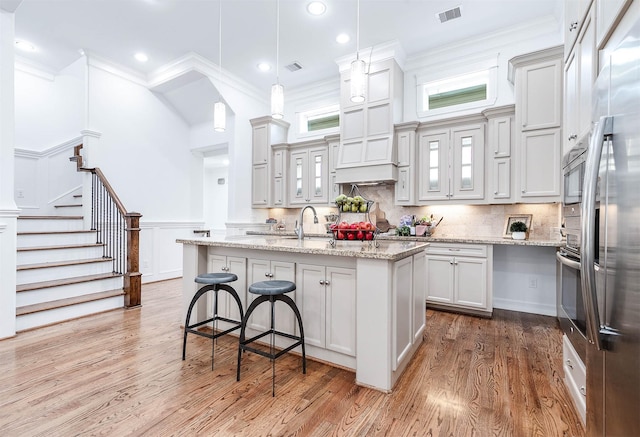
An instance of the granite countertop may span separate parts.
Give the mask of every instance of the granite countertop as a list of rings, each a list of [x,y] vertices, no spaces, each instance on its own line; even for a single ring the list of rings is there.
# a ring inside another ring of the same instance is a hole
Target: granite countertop
[[[330,241],[327,234],[308,234],[303,241],[299,241],[294,234],[281,233],[253,233],[245,235],[227,236],[217,236],[176,240],[177,243],[196,245],[272,251],[324,255],[379,259],[393,261],[405,258],[425,250],[428,245],[427,241],[408,241],[393,240],[379,241],[379,248],[370,242],[350,241],[336,241],[335,247],[331,246]]]
[[[481,244],[503,245],[530,246],[559,247],[564,246],[564,242],[556,240],[533,238],[525,240],[514,240],[510,238],[497,237],[493,236],[475,236],[471,237],[449,236],[442,236],[436,235],[429,237],[401,237],[393,235],[388,235],[380,234],[377,238],[380,242],[387,241],[412,241],[428,243],[434,242],[445,243],[458,243]],[[295,237],[294,233],[290,231],[247,231],[247,235],[274,235]],[[315,234],[307,233],[304,235],[312,237],[319,238],[323,237],[329,239],[330,235],[325,233],[321,234]],[[348,244],[353,242],[344,242]]]

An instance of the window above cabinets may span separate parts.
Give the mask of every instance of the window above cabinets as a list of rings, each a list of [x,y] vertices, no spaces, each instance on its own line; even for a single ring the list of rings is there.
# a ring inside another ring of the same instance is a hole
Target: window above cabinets
[[[339,132],[340,120],[340,107],[336,104],[302,111],[297,113],[298,137],[322,136]]]
[[[488,107],[495,103],[497,95],[497,59],[481,65],[477,64],[472,66],[475,71],[465,72],[453,72],[449,75],[434,80],[433,77],[418,77],[417,92],[417,110],[419,117],[429,117],[472,109]]]

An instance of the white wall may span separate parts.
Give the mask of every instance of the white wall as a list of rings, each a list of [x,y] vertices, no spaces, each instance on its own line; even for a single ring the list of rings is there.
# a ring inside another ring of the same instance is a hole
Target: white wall
[[[80,59],[67,67],[55,76],[40,72],[32,68],[27,68],[18,63],[15,73],[15,91],[16,95],[15,122],[16,147],[37,151],[42,151],[79,136],[84,124],[84,96],[85,70],[84,59]]]
[[[208,158],[205,158],[204,175],[204,196],[203,200],[204,214],[204,228],[217,233],[225,233],[228,211],[228,195],[229,173],[228,166],[223,166],[207,165]],[[223,184],[218,183],[219,178],[223,180]]]

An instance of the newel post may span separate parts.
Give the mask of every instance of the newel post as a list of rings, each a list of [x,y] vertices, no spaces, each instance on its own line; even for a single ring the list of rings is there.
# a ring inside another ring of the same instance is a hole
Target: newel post
[[[125,215],[126,220],[127,246],[127,270],[124,276],[124,290],[125,294],[124,303],[126,308],[141,306],[141,278],[142,274],[139,271],[139,234],[140,230],[139,225],[141,214],[136,212],[130,212]]]

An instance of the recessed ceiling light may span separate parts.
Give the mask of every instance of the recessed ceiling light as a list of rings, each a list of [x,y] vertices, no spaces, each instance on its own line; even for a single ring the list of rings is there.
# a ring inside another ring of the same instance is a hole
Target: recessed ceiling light
[[[32,52],[36,51],[36,47],[32,44],[26,41],[18,40],[16,40],[15,43],[16,47],[24,51],[28,51]]]
[[[270,71],[271,69],[271,65],[266,62],[262,62],[257,65],[257,66],[260,71],[265,72]]]
[[[148,57],[146,54],[142,53],[136,53],[134,56],[136,60],[137,60],[140,62],[144,62],[148,61]]]
[[[326,6],[323,2],[319,1],[312,1],[307,5],[307,9],[310,14],[313,15],[317,15],[315,16],[322,15],[326,10]]]
[[[341,33],[336,37],[336,41],[341,44],[344,44],[350,41],[350,37],[349,35],[345,33]]]

